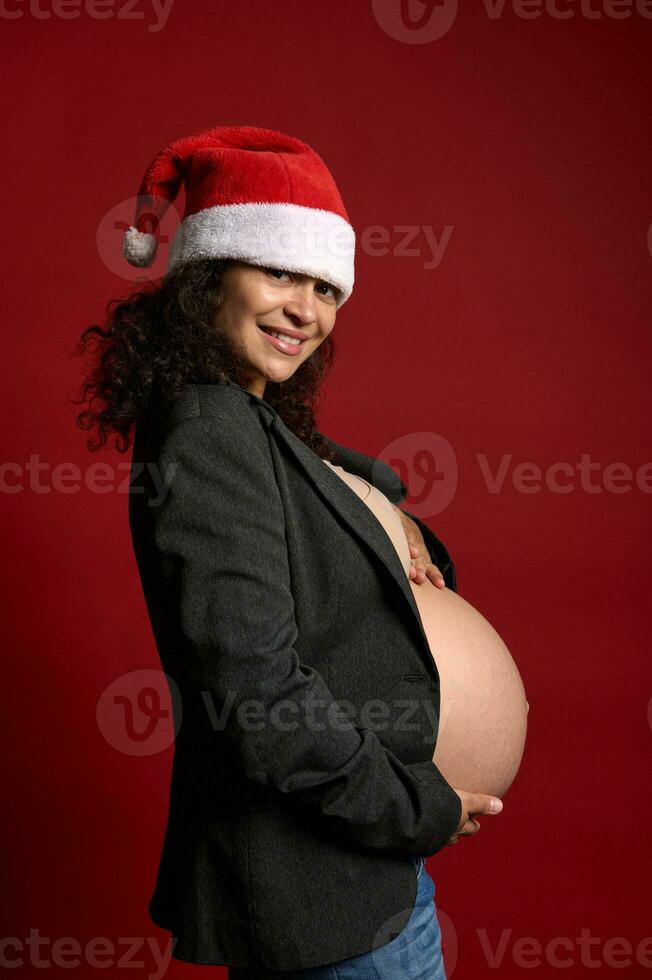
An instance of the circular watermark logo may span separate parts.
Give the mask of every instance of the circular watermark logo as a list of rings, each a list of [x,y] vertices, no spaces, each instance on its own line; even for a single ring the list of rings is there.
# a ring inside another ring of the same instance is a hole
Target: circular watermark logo
[[[458,8],[458,0],[372,0],[372,8],[375,19],[381,28],[387,35],[400,42],[410,44],[428,44],[440,39],[450,30],[456,19]]]
[[[140,278],[158,279],[166,273],[169,250],[176,231],[181,223],[181,219],[175,203],[170,204],[161,220],[158,235],[159,247],[151,266],[142,268],[130,265],[122,252],[124,235],[128,228],[134,225],[139,196],[124,199],[116,204],[102,217],[97,228],[96,243],[98,254],[104,265],[114,274],[125,280],[134,281]]]
[[[400,928],[405,912],[398,913],[385,921],[374,937],[371,956],[380,974],[386,976],[390,967],[395,966],[397,976],[425,975],[422,970],[437,971],[438,948],[440,944],[446,967],[446,977],[451,978],[458,962],[458,941],[457,932],[451,918],[435,906],[432,910],[432,920],[428,909],[429,922],[423,923],[423,896],[418,904],[411,908],[411,918]],[[426,878],[421,880],[421,885],[434,900],[436,889],[434,881],[429,876],[424,864],[420,874]],[[416,925],[411,920],[419,915],[418,938]]]
[[[379,457],[395,471],[408,489],[408,494],[403,502],[408,510],[421,519],[439,514],[448,507],[456,492],[458,480],[458,467],[456,455],[450,442],[440,434],[428,431],[403,434],[386,446]]]
[[[123,675],[112,682],[102,693],[97,704],[96,717],[99,730],[107,743],[122,753],[135,756],[149,756],[164,751],[173,743],[181,723],[181,696],[176,682],[168,675],[159,670],[151,669],[139,669]]]

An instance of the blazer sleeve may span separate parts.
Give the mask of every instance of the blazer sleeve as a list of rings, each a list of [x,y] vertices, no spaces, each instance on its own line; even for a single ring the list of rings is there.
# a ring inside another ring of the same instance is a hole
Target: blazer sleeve
[[[347,719],[319,672],[301,660],[295,648],[298,634],[285,532],[285,517],[268,436],[257,415],[239,419],[236,433],[231,419],[201,416],[181,420],[167,433],[158,464],[173,474],[163,500],[152,508],[153,540],[165,572],[166,592],[178,607],[184,643],[183,658],[194,684],[213,698],[218,712],[230,705],[223,730],[247,779],[283,794],[288,801],[315,813],[323,827],[355,846],[405,855],[431,855],[443,848],[457,828],[462,810],[460,798],[431,760],[408,765],[384,747],[374,732]],[[251,698],[256,707],[252,723],[251,707],[239,706]]]

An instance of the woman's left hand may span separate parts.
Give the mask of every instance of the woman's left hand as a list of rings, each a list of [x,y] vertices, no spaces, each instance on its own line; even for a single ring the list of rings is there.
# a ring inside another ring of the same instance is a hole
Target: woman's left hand
[[[422,584],[427,579],[438,588],[445,588],[445,581],[438,567],[432,563],[431,559],[420,529],[417,524],[402,511],[395,503],[395,509],[399,515],[404,529],[410,550],[411,564],[409,571],[409,578],[416,584]]]

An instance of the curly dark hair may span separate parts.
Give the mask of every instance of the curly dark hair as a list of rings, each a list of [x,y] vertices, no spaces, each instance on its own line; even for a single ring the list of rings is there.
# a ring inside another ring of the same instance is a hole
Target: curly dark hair
[[[151,412],[160,413],[173,405],[185,384],[225,381],[241,384],[248,361],[226,334],[215,325],[214,316],[222,298],[222,274],[233,259],[210,259],[185,263],[173,269],[158,281],[139,280],[126,297],[110,300],[106,307],[106,325],[92,324],[84,330],[72,354],[83,358],[90,354],[90,363],[75,404],[87,403],[88,407],[76,416],[76,425],[83,430],[95,429],[95,436],[86,440],[89,451],[100,450],[114,436],[116,450],[123,453],[130,448],[137,419]],[[277,411],[288,428],[319,456],[333,461],[334,455],[326,439],[316,430],[315,409],[320,385],[332,363],[335,350],[332,332],[286,382],[266,383],[264,400]]]

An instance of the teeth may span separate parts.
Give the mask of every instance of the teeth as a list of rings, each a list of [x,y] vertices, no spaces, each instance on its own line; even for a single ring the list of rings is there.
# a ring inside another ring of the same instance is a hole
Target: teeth
[[[286,343],[293,345],[298,345],[303,342],[297,338],[292,337],[265,328],[265,332],[272,336],[276,337]]]

